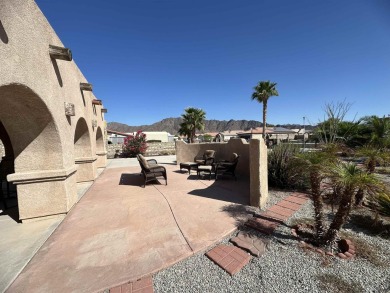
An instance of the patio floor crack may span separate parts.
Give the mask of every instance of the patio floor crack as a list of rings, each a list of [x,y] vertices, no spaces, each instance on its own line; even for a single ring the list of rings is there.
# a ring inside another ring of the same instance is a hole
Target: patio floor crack
[[[194,251],[194,250],[190,244],[187,238],[184,234],[174,214],[170,203],[164,194],[157,188],[153,185],[159,193],[163,196],[167,203],[170,209],[171,213],[178,228],[184,239],[191,250],[193,253]]]

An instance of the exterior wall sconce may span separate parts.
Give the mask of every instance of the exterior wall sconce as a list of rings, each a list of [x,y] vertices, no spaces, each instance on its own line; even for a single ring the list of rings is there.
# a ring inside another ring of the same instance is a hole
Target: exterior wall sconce
[[[66,103],[64,103],[65,109],[65,115],[68,116],[75,116],[75,107],[73,103],[64,102]]]
[[[94,99],[93,101],[92,99],[92,104],[95,105],[102,105],[102,101],[100,100]]]
[[[49,53],[52,59],[57,59],[68,61],[72,61],[72,54],[70,49],[56,46],[50,45],[49,46]]]
[[[80,83],[80,89],[86,91],[93,91],[92,86],[92,84],[88,83]]]
[[[97,120],[92,120],[92,125],[93,127],[97,127]]]
[[[109,111],[105,108],[102,108],[101,111],[103,113],[107,113]]]

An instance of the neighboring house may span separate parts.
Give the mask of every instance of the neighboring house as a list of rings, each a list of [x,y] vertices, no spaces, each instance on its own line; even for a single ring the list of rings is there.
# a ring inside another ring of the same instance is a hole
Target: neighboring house
[[[147,142],[150,141],[169,142],[173,142],[174,140],[174,136],[167,132],[163,131],[154,132],[150,132],[146,131],[147,132],[143,132],[146,136]],[[126,137],[131,135],[135,135],[136,133],[137,132],[133,132],[127,133],[110,130],[107,129],[108,139],[112,144],[123,144]]]
[[[124,139],[130,134],[126,133],[120,132],[107,129],[107,139],[109,143],[114,144],[122,144],[124,143]]]
[[[292,130],[286,128],[280,127],[270,127],[266,128],[266,136],[270,142],[271,140],[273,144],[277,144],[281,141],[287,141],[292,140],[295,138],[296,132]],[[248,131],[236,133],[239,138],[243,138],[248,140],[251,139],[258,139],[262,138],[263,131],[263,127],[259,127],[259,128],[252,129]]]
[[[241,133],[245,131],[241,130],[230,130],[228,131],[220,132],[215,136],[216,141],[228,141],[232,138],[238,138],[238,133]]]
[[[169,133],[165,131],[157,131],[153,132],[149,131],[144,131],[146,132],[142,132],[147,135],[146,136],[147,141],[152,141],[169,142],[173,142],[174,140],[174,135],[172,135]]]
[[[297,140],[303,140],[303,136],[305,136],[305,140],[306,140],[313,134],[313,130],[310,130],[301,128],[299,129],[290,129],[296,132],[296,135],[294,139]]]

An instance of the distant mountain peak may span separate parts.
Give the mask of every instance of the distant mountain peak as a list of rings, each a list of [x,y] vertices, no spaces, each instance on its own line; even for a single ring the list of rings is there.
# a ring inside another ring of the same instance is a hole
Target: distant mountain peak
[[[111,122],[107,123],[107,128],[114,131],[123,132],[134,132],[139,130],[146,131],[166,131],[174,135],[177,134],[180,127],[180,123],[182,122],[182,118],[165,118],[158,122],[148,125],[132,126],[125,124],[117,122]],[[260,127],[263,125],[259,121],[249,120],[235,120],[231,119],[229,120],[205,120],[205,133],[210,132],[220,132],[236,130],[248,130],[254,128]],[[289,128],[301,128],[301,125],[293,124],[288,124],[279,126]],[[306,126],[307,130],[310,127]],[[272,125],[267,125],[268,126],[274,126]]]

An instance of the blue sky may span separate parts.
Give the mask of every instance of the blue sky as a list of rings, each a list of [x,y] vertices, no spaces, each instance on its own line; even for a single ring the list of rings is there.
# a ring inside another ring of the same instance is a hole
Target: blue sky
[[[390,114],[390,0],[337,0],[323,1],[301,0],[297,1],[285,0],[198,1],[178,0],[119,0],[113,1],[69,0],[65,1],[35,0],[65,45],[71,49],[75,61],[89,82],[94,85],[94,93],[109,110],[105,120],[120,122],[132,125],[151,124],[164,118],[180,116],[186,107],[197,107],[205,110],[207,119],[227,120],[232,119],[262,120],[262,105],[250,99],[253,88],[259,80],[270,80],[277,83],[279,97],[271,97],[268,104],[268,122],[274,124],[303,123],[303,115],[314,125],[324,116],[323,109],[325,103],[345,100],[353,104],[347,119],[375,114],[381,116]]]

